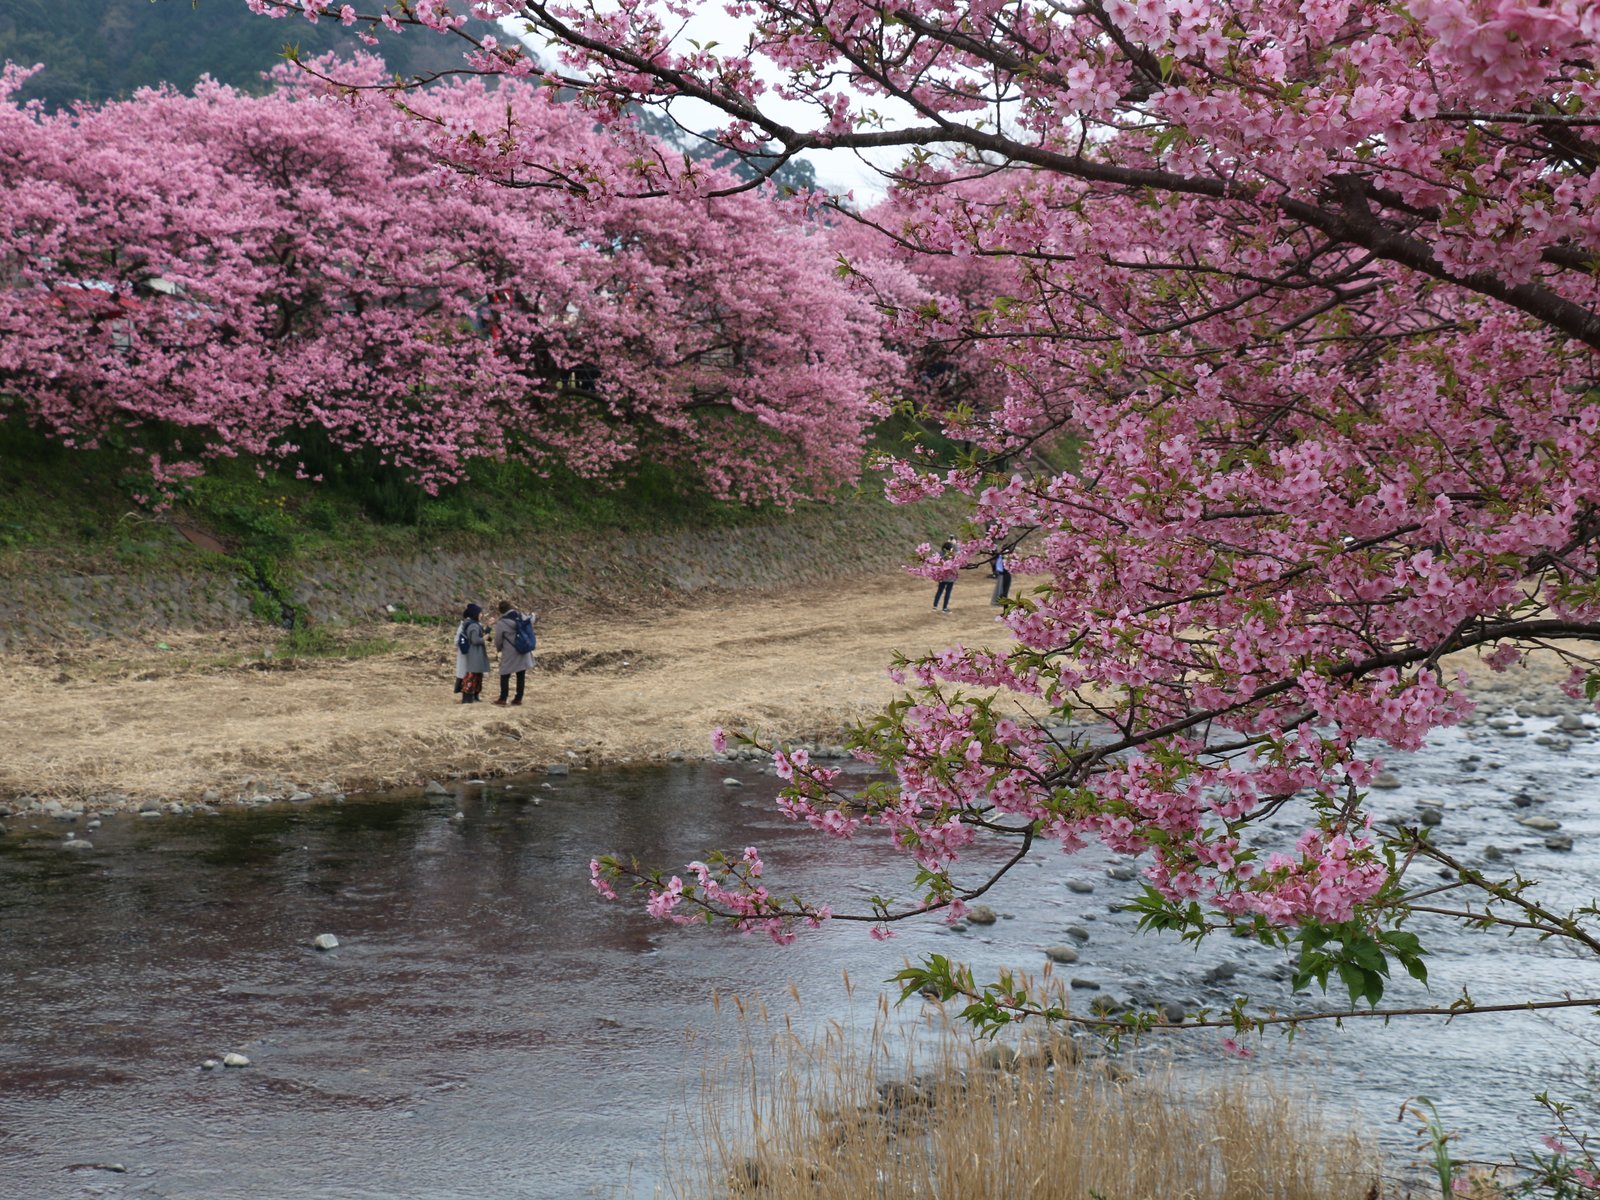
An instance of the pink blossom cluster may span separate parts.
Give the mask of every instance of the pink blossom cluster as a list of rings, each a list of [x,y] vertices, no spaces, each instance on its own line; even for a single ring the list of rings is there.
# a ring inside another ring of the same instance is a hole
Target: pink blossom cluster
[[[693,878],[687,882],[682,876],[642,871],[636,866],[626,866],[611,857],[590,860],[591,883],[604,898],[616,899],[615,881],[626,879],[647,892],[646,908],[651,915],[683,926],[722,917],[741,933],[764,931],[776,944],[785,945],[794,941],[797,920],[814,929],[833,916],[829,906],[812,906],[774,898],[760,881],[765,865],[756,847],[746,847],[740,856],[711,855],[707,860],[688,863],[686,870]]]
[[[28,73],[8,64],[0,89],[0,383],[9,416],[26,420],[69,445],[92,446],[113,430],[134,431],[158,488],[177,490],[207,456],[253,454],[295,465],[308,437],[375,454],[430,490],[461,479],[475,456],[510,457],[602,477],[646,458],[678,464],[722,497],[783,503],[824,494],[858,473],[866,430],[900,366],[879,339],[879,314],[808,249],[818,232],[794,211],[754,192],[718,197],[687,189],[653,201],[623,199],[597,181],[664,152],[648,140],[599,134],[582,108],[517,81],[448,83],[406,100],[409,117],[380,92],[340,90],[288,66],[265,97],[202,82],[192,96],[154,89],[124,100],[52,114],[8,100]],[[354,88],[386,78],[378,59],[312,64]],[[529,166],[476,132],[495,124],[516,132]],[[503,188],[470,173],[467,153],[494,161]]]

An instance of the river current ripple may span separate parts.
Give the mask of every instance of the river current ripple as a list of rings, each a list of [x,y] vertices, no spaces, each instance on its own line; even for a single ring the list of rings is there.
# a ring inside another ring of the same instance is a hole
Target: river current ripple
[[[222,1200],[555,1200],[653,1194],[671,1116],[696,1098],[701,1071],[737,1042],[738,1030],[711,993],[759,994],[810,1029],[861,1007],[902,960],[935,950],[970,962],[982,977],[1006,966],[1037,971],[1071,924],[1090,933],[1068,975],[1083,981],[1074,1000],[1149,998],[1222,1008],[1237,990],[1279,1007],[1289,1004],[1281,954],[1243,941],[1215,938],[1198,948],[1137,934],[1120,906],[1138,885],[1109,879],[1104,852],[1038,856],[984,897],[1004,919],[961,933],[929,921],[880,946],[855,927],[832,926],[780,951],[763,938],[659,925],[630,903],[603,904],[586,884],[592,854],[623,849],[649,862],[682,863],[713,847],[762,846],[774,891],[798,890],[844,907],[910,874],[884,844],[867,841],[844,850],[782,820],[770,807],[777,781],[747,765],[691,764],[462,787],[447,798],[401,794],[324,807],[285,806],[206,817],[107,820],[90,851],[63,852],[64,824],[17,829],[0,843],[0,1194],[15,1200],[122,1197]],[[1201,1074],[1277,1067],[1310,1083],[1332,1113],[1353,1113],[1403,1156],[1411,1136],[1394,1118],[1407,1096],[1430,1094],[1464,1155],[1527,1152],[1547,1129],[1531,1093],[1585,1094],[1600,1026],[1583,1009],[1554,1016],[1471,1017],[1453,1023],[1361,1021],[1260,1040],[1248,1065],[1221,1053],[1216,1033],[1186,1033],[1180,1060]],[[1591,902],[1600,858],[1600,737],[1578,734],[1565,752],[1534,742],[1555,720],[1527,717],[1508,727],[1441,731],[1420,754],[1389,756],[1401,786],[1372,796],[1379,816],[1413,819],[1424,801],[1442,808],[1437,840],[1471,862],[1492,844],[1560,906]],[[1430,948],[1431,992],[1402,977],[1390,987],[1393,1003],[1448,1003],[1466,985],[1480,1003],[1600,992],[1600,964],[1525,939],[1466,933],[1443,925],[1419,929]],[[1559,853],[1516,820],[1534,813],[1559,821],[1576,848]],[[247,1069],[202,1071],[199,1063],[232,1050],[253,1060]],[[1287,846],[1297,830],[1286,813],[1273,833]],[[309,946],[323,932],[342,942],[326,954]],[[1206,982],[1222,962],[1238,968],[1232,979]]]

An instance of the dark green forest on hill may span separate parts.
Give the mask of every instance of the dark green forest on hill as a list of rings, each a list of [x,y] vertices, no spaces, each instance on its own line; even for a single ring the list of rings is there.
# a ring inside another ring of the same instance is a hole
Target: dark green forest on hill
[[[203,74],[245,90],[262,90],[261,74],[279,62],[285,46],[297,46],[303,55],[366,49],[349,30],[335,21],[269,20],[251,13],[241,0],[6,0],[0,7],[0,59],[28,66],[42,62],[46,69],[30,81],[19,96],[59,108],[77,100],[99,101],[125,97],[141,87],[167,82],[188,91]],[[387,39],[382,52],[391,69],[408,77],[461,66],[461,48],[445,38],[399,37]],[[487,32],[490,24],[479,21],[474,24]]]

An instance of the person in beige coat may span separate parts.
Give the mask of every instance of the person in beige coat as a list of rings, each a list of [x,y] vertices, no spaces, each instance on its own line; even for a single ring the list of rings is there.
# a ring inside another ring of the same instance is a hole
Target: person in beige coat
[[[533,653],[531,645],[524,649],[518,649],[518,628],[524,621],[523,615],[507,601],[503,600],[498,603],[499,616],[493,627],[493,642],[499,657],[499,674],[500,680],[499,697],[492,703],[503,706],[508,704],[510,677],[515,674],[516,686],[514,698],[509,700],[510,705],[522,705],[527,671],[533,664]],[[526,632],[531,635],[533,623],[537,620],[537,613],[530,613],[526,619]]]

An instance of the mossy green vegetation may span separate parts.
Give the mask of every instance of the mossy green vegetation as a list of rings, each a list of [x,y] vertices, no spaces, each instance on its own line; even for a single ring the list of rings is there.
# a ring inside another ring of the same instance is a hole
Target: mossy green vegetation
[[[302,457],[322,482],[311,482],[249,457],[215,460],[160,519],[135,499],[151,490],[142,459],[126,439],[111,436],[96,450],[68,448],[14,419],[0,421],[0,555],[21,551],[132,566],[193,554],[195,547],[174,532],[180,526],[212,536],[264,594],[275,593],[274,564],[311,557],[343,556],[371,550],[513,541],[534,532],[553,534],[728,526],[774,519],[774,510],[747,508],[714,499],[666,466],[647,462],[628,478],[606,482],[586,480],[561,470],[542,475],[519,463],[482,460],[472,464],[470,480],[431,496],[389,466],[328,447],[307,446]]]

